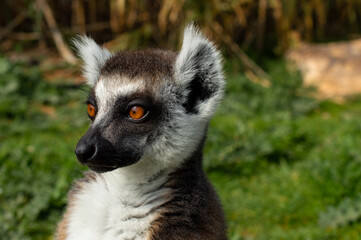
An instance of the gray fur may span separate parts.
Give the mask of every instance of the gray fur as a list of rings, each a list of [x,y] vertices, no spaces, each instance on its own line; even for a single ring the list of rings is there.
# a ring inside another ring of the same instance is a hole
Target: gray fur
[[[220,52],[192,25],[185,29],[182,48],[178,54],[170,51],[157,50],[131,51],[112,54],[107,50],[96,45],[92,39],[84,37],[75,42],[85,63],[84,72],[87,78],[87,82],[92,88],[88,101],[96,107],[96,114],[87,133],[79,141],[76,152],[80,162],[97,172],[92,178],[76,184],[76,191],[72,191],[70,206],[58,231],[64,231],[57,235],[68,236],[68,239],[85,239],[89,236],[101,239],[150,239],[154,240],[173,239],[226,239],[224,216],[217,195],[202,170],[203,150],[208,124],[223,94],[224,82]],[[129,119],[129,107],[134,105],[144,107],[147,116],[139,120]]]

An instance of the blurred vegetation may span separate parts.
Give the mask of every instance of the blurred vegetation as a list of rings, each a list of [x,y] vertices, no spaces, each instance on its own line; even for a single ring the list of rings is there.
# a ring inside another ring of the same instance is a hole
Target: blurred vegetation
[[[351,97],[342,105],[327,101],[319,101],[306,97],[313,90],[302,88],[300,75],[288,71],[284,64],[273,60],[266,68],[271,76],[271,86],[263,87],[236,72],[232,73],[232,66],[228,66],[228,83],[226,96],[217,114],[211,123],[206,148],[206,165],[208,173],[220,192],[227,214],[230,239],[352,239],[361,239],[360,183],[361,177],[361,140],[360,133],[361,97]]]
[[[0,56],[0,164],[0,225],[0,239],[42,239],[46,236],[50,236],[54,229],[55,224],[58,220],[66,199],[66,193],[73,178],[79,175],[81,169],[75,168],[72,149],[87,122],[85,118],[80,117],[82,112],[78,107],[78,103],[74,106],[74,100],[81,102],[79,96],[80,92],[75,92],[71,86],[63,85],[54,85],[44,82],[37,66],[27,67],[27,63],[11,62],[2,56]],[[78,136],[74,135],[74,129],[79,132]],[[54,110],[58,106],[62,107]]]
[[[69,40],[74,34],[87,32],[99,42],[113,41],[106,43],[115,50],[155,47],[176,49],[185,24],[195,20],[207,35],[218,43],[230,58],[226,62],[227,85],[226,96],[211,124],[206,146],[205,169],[218,190],[225,207],[231,240],[328,239],[356,240],[361,238],[361,184],[361,136],[361,96],[349,97],[344,104],[312,99],[313,89],[304,88],[300,74],[288,70],[284,61],[267,57],[281,54],[300,39],[314,42],[358,38],[361,31],[361,0],[251,0],[213,1],[160,0],[150,1],[120,0],[48,0],[57,25],[65,40]],[[88,122],[83,102],[85,93],[82,88],[74,84],[74,79],[58,79],[46,81],[36,61],[15,62],[0,54],[0,224],[0,239],[50,239],[66,205],[66,194],[75,178],[81,177],[84,169],[77,162],[73,152],[76,143],[87,128]],[[43,13],[38,5],[41,0],[2,0],[0,4],[0,50],[5,54],[39,46],[53,48],[53,30],[43,18]],[[260,63],[268,75],[267,80],[245,76],[240,66],[244,49],[253,56],[261,56]]]
[[[178,0],[73,0],[48,0],[58,26],[61,31],[65,36],[72,37],[76,33],[88,33],[100,42],[112,40],[113,47],[118,50],[142,47],[165,47],[173,49],[178,43],[179,37],[185,24],[195,20],[212,39],[223,45],[226,50],[231,52],[229,44],[221,38],[228,36],[244,50],[253,49],[260,53],[264,52],[280,54],[300,38],[309,41],[326,41],[338,39],[353,38],[360,36],[361,28],[361,1],[357,0],[236,0],[224,1],[220,0],[202,1]],[[6,37],[11,40],[30,40],[43,42],[50,45],[52,27],[47,26],[46,21],[42,21],[42,12],[38,6],[43,0],[2,0],[0,4],[0,28],[4,28],[0,33],[0,38]],[[214,28],[219,25],[221,29]],[[6,31],[11,27],[11,32]]]

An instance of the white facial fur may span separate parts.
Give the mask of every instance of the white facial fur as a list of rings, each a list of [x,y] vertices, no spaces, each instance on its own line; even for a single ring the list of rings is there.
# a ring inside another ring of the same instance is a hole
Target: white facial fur
[[[155,156],[160,161],[162,165],[177,168],[183,161],[189,157],[198,146],[206,131],[207,125],[223,95],[224,81],[221,62],[221,56],[212,43],[201,35],[198,30],[192,24],[185,29],[182,48],[176,60],[175,67],[175,76],[176,86],[170,85],[164,87],[162,94],[170,98],[176,90],[184,93],[182,101],[186,101],[189,91],[188,87],[190,83],[199,69],[195,67],[197,64],[202,66],[202,70],[209,68],[210,70],[203,81],[206,86],[211,83],[217,86],[216,91],[208,99],[198,102],[196,106],[197,114],[192,114],[187,113],[176,103],[172,103],[167,106],[170,110],[171,114],[171,120],[162,126],[161,133],[158,138],[147,150],[145,154],[145,158],[151,158]],[[205,46],[208,52],[207,57],[201,58],[196,58],[199,48]]]
[[[79,55],[84,62],[83,69],[83,73],[88,85],[94,86],[98,79],[100,75],[100,69],[104,66],[106,62],[112,55],[108,50],[97,45],[93,39],[89,37],[85,36],[80,36],[72,42],[77,49]]]
[[[118,76],[102,76],[100,80],[95,84],[95,95],[97,99],[98,108],[98,112],[93,125],[96,125],[101,123],[107,114],[114,106],[116,99],[121,96],[127,96],[140,91],[144,91],[144,85],[142,79],[134,80],[130,82],[126,78]]]
[[[220,100],[223,96],[223,91],[225,83],[222,68],[222,59],[219,52],[211,42],[203,36],[195,26],[190,25],[185,28],[182,47],[175,64],[175,78],[178,83],[184,86],[183,90],[187,93],[187,87],[199,70],[203,70],[208,69],[207,73],[204,79],[204,85],[216,84],[217,88],[216,92],[209,99],[198,104],[197,108],[198,112],[198,117],[209,120],[213,114]],[[203,47],[207,49],[207,57],[199,58],[196,57],[198,50]],[[201,66],[201,69],[197,69],[196,66]],[[191,61],[196,60],[198,61]]]

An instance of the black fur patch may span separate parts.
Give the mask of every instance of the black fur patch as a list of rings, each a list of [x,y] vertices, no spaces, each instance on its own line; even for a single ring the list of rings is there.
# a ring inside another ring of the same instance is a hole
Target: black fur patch
[[[187,102],[184,103],[183,106],[188,113],[197,113],[196,106],[199,101],[203,101],[211,97],[217,90],[217,86],[214,82],[210,80],[215,74],[213,69],[214,63],[209,63],[212,58],[212,49],[206,44],[201,44],[197,49],[197,53],[189,60],[193,65],[196,72],[188,87],[189,93]]]
[[[128,166],[135,163],[140,159],[141,155],[138,151],[132,151],[132,149],[127,150],[125,149],[117,148],[111,143],[101,135],[102,129],[99,129],[99,127],[91,127],[86,133],[79,141],[76,148],[75,152],[80,163],[87,166],[92,170],[98,172],[104,172],[113,170],[117,168],[122,167]]]
[[[149,238],[152,240],[172,240],[189,239],[212,240],[223,240],[227,239],[225,230],[226,226],[221,206],[216,193],[206,177],[202,169],[202,155],[203,141],[193,155],[185,162],[181,168],[170,174],[169,179],[165,186],[172,189],[171,199],[162,206],[162,210],[160,215],[151,225],[152,236]]]

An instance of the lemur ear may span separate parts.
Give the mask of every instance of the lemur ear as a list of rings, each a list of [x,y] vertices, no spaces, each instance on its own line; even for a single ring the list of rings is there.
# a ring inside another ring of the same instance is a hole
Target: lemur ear
[[[101,68],[105,65],[106,61],[113,55],[105,48],[99,46],[92,38],[85,36],[79,36],[72,41],[77,50],[80,57],[83,61],[83,73],[86,79],[88,85],[93,86],[95,85],[100,75]]]
[[[201,34],[197,28],[192,25],[190,25],[185,28],[182,48],[176,60],[175,67],[175,77],[177,82],[183,87],[182,89],[186,94],[185,100],[183,105],[188,113],[193,114],[199,114],[209,118],[213,113],[218,102],[221,98],[223,94],[224,80],[222,69],[222,60],[219,52],[212,43]]]

